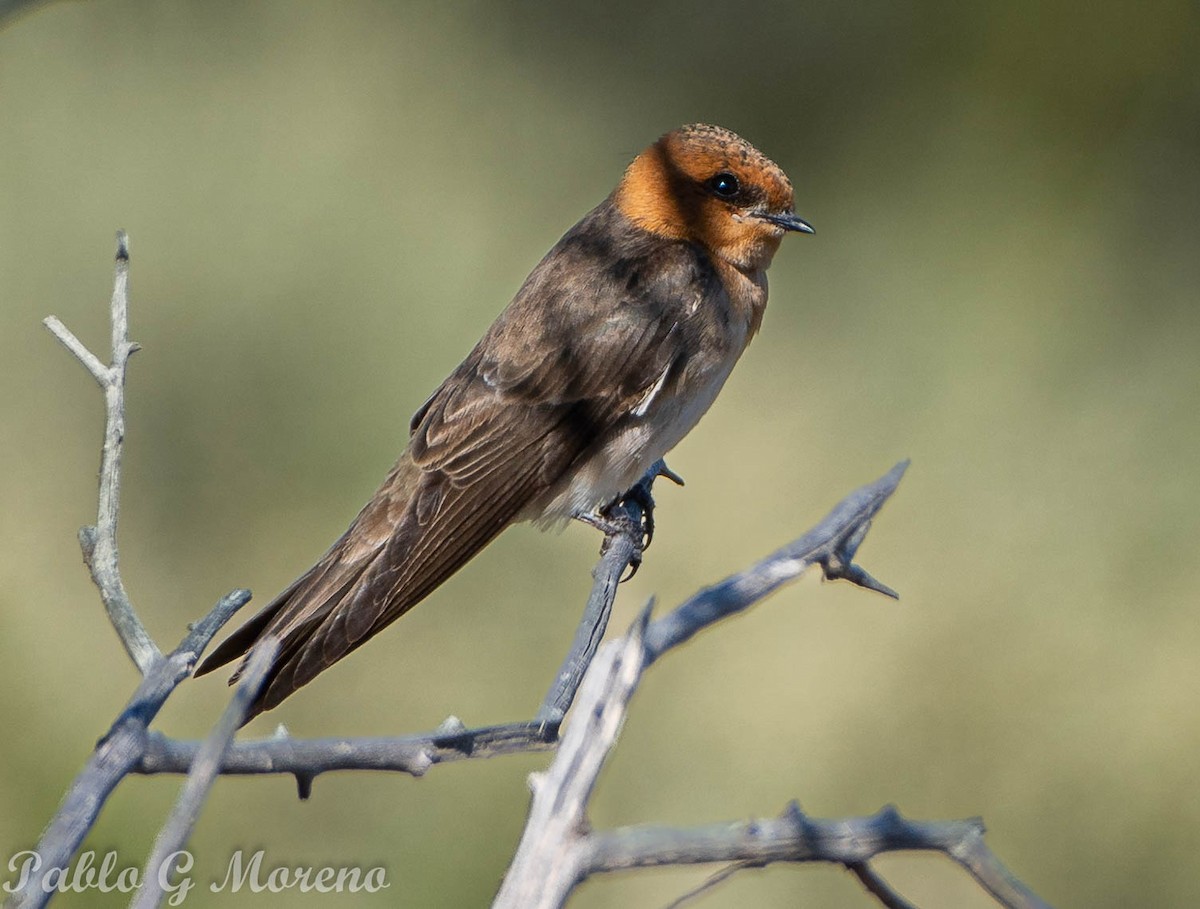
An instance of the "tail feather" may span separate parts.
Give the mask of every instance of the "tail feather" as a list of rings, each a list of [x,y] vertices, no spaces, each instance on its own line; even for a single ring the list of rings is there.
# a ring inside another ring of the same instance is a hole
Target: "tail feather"
[[[270,603],[228,637],[204,659],[194,671],[194,676],[198,677],[204,675],[245,656],[259,638],[263,636],[277,614],[284,608],[299,586],[307,580],[308,574],[298,579]],[[232,685],[241,676],[241,666],[232,678],[228,682]]]
[[[313,567],[224,642],[198,667],[198,676],[243,656],[266,634],[280,640],[279,652],[246,720],[279,703],[405,613],[474,556],[540,496],[576,455],[548,435],[558,425],[552,413],[542,431],[492,457],[492,474],[464,485],[438,467],[419,467],[407,450],[381,487],[344,534]],[[245,666],[245,661],[230,681],[237,680]]]

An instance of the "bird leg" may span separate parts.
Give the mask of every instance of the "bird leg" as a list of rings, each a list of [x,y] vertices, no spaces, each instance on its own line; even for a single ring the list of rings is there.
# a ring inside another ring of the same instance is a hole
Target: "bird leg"
[[[644,551],[650,547],[655,529],[654,512],[655,504],[652,494],[653,481],[659,476],[663,476],[680,486],[684,485],[683,479],[673,471],[660,458],[632,488],[595,513],[586,513],[575,516],[580,520],[600,530],[606,535],[601,548],[601,554],[605,553],[617,536],[626,535],[634,540],[634,548],[630,561],[630,571],[624,581],[631,579],[637,572],[642,562]],[[636,524],[628,510],[623,507],[628,504],[635,505],[641,515],[640,525]]]

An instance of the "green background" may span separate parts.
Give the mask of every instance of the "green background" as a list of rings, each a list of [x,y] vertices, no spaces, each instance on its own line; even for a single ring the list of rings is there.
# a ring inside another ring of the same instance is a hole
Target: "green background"
[[[1194,3],[643,3],[97,2],[48,4],[0,29],[0,794],[0,859],[33,844],[64,789],[137,682],[80,564],[74,530],[92,519],[102,408],[97,389],[38,323],[54,312],[99,352],[106,350],[113,230],[131,232],[133,338],[121,544],[126,585],[154,637],[167,647],[228,588],[252,586],[261,604],[307,566],[346,525],[402,448],[409,415],[463,356],[556,237],[608,193],[630,158],[667,128],[707,120],[739,131],[787,170],[816,237],[790,237],[776,259],[765,326],[712,411],[670,458],[688,487],[660,489],[659,534],[639,577],[622,589],[613,628],[623,628],[651,593],[666,607],[798,535],[847,491],[910,456],[915,465],[863,548],[863,564],[902,593],[902,603],[810,577],[676,653],[649,672],[592,807],[595,824],[698,823],[778,813],[791,797],[818,816],[865,814],[890,801],[914,817],[984,816],[991,844],[1016,873],[1058,907],[1190,906],[1200,890],[1198,531],[1200,436],[1200,16]],[[297,737],[427,730],[452,713],[475,725],[530,717],[563,654],[585,596],[598,538],[582,525],[554,534],[514,528],[400,624],[247,730],[263,736],[283,721]],[[193,894],[185,905],[479,906],[489,902],[523,825],[536,755],[439,768],[424,779],[364,774],[322,776],[304,804],[287,777],[221,779],[192,838],[200,884],[221,875],[232,848],[266,849],[269,864],[385,864],[393,887],[376,898]],[[838,868],[780,866],[737,874],[702,906],[872,906],[858,884]],[[87,844],[140,866],[181,778],[131,778],[118,789]],[[907,854],[878,864],[922,908],[991,905],[962,872],[938,857]],[[662,906],[712,870],[692,868],[599,878],[581,888],[573,907]],[[218,676],[183,684],[156,725],[179,737],[202,736],[223,708],[228,692]],[[61,906],[124,905],[92,892]]]

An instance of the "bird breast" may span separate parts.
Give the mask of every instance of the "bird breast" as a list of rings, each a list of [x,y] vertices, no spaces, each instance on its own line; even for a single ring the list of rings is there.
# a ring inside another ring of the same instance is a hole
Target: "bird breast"
[[[536,518],[539,524],[552,525],[580,514],[593,512],[611,502],[634,486],[651,466],[679,443],[709,409],[732,371],[749,340],[750,326],[747,321],[735,318],[730,321],[720,350],[694,351],[687,358],[673,361],[656,379],[636,402],[625,419],[618,422],[611,433],[592,449],[578,469],[569,474],[564,485],[555,490]]]

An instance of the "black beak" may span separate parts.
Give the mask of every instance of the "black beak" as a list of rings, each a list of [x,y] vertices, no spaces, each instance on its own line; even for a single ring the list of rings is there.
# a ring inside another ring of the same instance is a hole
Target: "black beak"
[[[815,235],[815,229],[805,221],[793,213],[778,214],[766,213],[761,213],[757,216],[788,231],[796,231]]]

